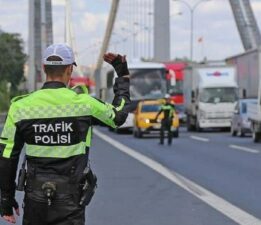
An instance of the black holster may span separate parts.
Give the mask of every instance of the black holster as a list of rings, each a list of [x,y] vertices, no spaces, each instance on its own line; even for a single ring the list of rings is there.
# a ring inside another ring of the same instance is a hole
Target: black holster
[[[26,183],[27,172],[26,169],[26,157],[24,157],[24,160],[21,168],[19,172],[18,180],[16,190],[19,191],[24,191]]]
[[[81,195],[79,205],[83,207],[89,205],[90,201],[91,201],[97,187],[97,178],[95,174],[94,174],[90,168],[89,168],[85,171],[84,172],[83,179],[83,183],[79,186],[81,186]]]

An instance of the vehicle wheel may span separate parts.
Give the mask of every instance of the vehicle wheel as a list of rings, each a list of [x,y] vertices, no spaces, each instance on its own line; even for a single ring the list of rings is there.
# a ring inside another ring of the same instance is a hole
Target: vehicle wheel
[[[143,134],[141,130],[140,129],[139,127],[136,131],[137,137],[138,138],[142,138],[143,136]]]
[[[187,124],[186,122],[187,127],[187,131],[193,131],[194,129],[192,128],[194,128],[192,124],[191,125],[191,121],[190,116],[187,116]]]
[[[239,128],[237,132],[237,136],[242,137],[246,136],[245,135],[243,131],[242,132],[242,128]]]
[[[137,135],[136,130],[134,128],[133,130],[133,135],[136,139]]]
[[[199,124],[198,119],[196,122],[196,131],[198,132],[202,132],[202,129]]]
[[[236,131],[234,129],[233,125],[231,124],[230,132],[233,137],[236,136]]]
[[[120,134],[121,133],[120,129],[116,128],[114,130],[115,133]]]
[[[252,136],[253,140],[255,143],[259,142],[260,139],[261,141],[261,133],[259,132],[257,132],[253,131]]]
[[[173,132],[173,136],[174,138],[178,138],[179,136],[179,129],[177,129],[177,130]]]
[[[137,137],[137,127],[135,127],[137,126],[133,127],[133,135],[136,139]]]

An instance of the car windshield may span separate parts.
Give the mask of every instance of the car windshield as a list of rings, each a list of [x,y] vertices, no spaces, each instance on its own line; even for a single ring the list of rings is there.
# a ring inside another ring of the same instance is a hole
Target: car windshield
[[[200,91],[200,102],[207,103],[228,103],[232,103],[236,101],[237,101],[238,97],[237,90],[236,88],[206,88]]]
[[[158,112],[160,109],[160,105],[143,105],[141,109],[141,112]]]
[[[131,77],[130,82],[130,95],[132,100],[151,99],[155,99],[162,98],[165,96],[166,92],[166,81],[164,78],[164,74],[165,70],[163,69],[130,69],[130,73]]]

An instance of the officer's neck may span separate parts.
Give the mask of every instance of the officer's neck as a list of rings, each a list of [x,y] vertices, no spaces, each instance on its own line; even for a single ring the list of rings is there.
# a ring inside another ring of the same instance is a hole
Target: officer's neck
[[[60,82],[66,85],[68,84],[68,78],[65,76],[59,76],[55,77],[47,76],[46,81],[47,82]]]

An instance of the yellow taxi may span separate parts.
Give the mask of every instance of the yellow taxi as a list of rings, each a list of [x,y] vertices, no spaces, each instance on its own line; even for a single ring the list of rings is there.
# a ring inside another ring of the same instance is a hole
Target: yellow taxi
[[[161,99],[162,100],[146,100],[139,102],[139,103],[135,112],[134,117],[134,122],[133,133],[134,137],[141,138],[145,134],[147,134],[155,131],[159,131],[161,126],[161,120],[163,117],[163,113],[160,114],[157,121],[155,121],[156,116],[159,111],[160,111],[161,105],[165,103],[165,100]],[[171,130],[173,131],[173,137],[178,137],[179,135],[179,119],[178,114],[174,111],[173,119],[172,124]]]

